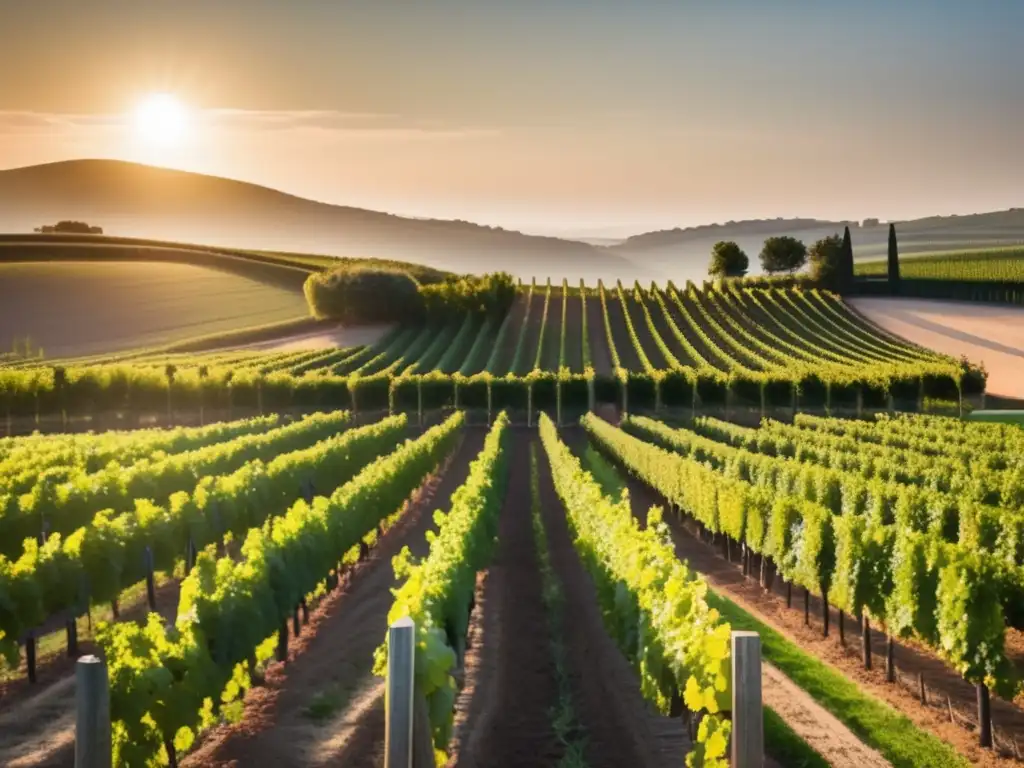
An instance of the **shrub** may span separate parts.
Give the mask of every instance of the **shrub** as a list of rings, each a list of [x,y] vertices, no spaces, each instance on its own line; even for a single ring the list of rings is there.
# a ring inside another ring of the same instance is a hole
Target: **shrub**
[[[380,322],[410,322],[420,318],[423,312],[423,303],[417,282],[407,273],[396,270],[344,266],[328,272],[311,274],[304,284],[304,292],[312,315],[319,319],[330,318],[353,324]]]
[[[419,289],[426,312],[431,319],[445,321],[461,317],[468,313],[483,315],[498,319],[504,318],[516,296],[516,281],[509,273],[499,272],[480,276],[466,275],[423,286]]]

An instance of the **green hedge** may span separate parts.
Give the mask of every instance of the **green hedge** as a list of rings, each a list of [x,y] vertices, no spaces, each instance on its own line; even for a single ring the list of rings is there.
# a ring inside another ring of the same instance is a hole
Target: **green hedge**
[[[797,380],[727,376],[714,369],[643,373],[621,371],[619,377],[533,371],[528,376],[479,374],[468,376],[436,372],[420,375],[343,376],[267,374],[211,367],[202,375],[196,367],[169,370],[120,364],[74,368],[0,369],[0,418],[68,413],[69,417],[113,412],[164,413],[170,405],[174,410],[222,409],[349,408],[359,411],[437,409],[457,407],[512,411],[539,410],[554,412],[560,400],[563,409],[578,412],[589,409],[592,389],[594,403],[612,403],[636,411],[704,406],[792,407],[796,393],[798,408],[845,407],[886,408],[890,397],[899,410],[916,410],[922,397],[956,402],[959,382],[951,375],[932,374],[881,381],[826,381],[813,374]],[[969,374],[959,383],[964,395],[983,389],[984,379]]]

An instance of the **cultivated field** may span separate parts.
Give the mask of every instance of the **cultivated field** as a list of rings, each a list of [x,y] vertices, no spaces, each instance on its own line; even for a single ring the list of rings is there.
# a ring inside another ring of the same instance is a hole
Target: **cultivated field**
[[[39,263],[0,263],[0,349],[9,350],[14,342],[27,336],[51,358],[84,355],[162,344],[191,336],[233,330],[301,317],[308,313],[302,294],[217,270],[177,264],[126,261],[102,263],[64,261]]]
[[[604,285],[525,285],[503,319],[469,313],[444,323],[366,329],[365,337],[308,334],[287,341],[198,354],[141,349],[53,365],[8,357],[0,361],[0,400],[10,435],[37,427],[117,425],[118,431],[0,437],[0,700],[0,764],[30,768],[74,764],[74,658],[101,653],[109,670],[115,765],[379,766],[384,758],[387,626],[407,615],[418,629],[417,692],[439,766],[683,766],[722,766],[730,730],[730,630],[756,630],[762,641],[765,747],[771,766],[922,767],[1011,764],[1024,729],[1024,546],[1024,432],[1013,426],[892,412],[981,392],[983,382],[969,366],[875,325],[832,293],[807,289]],[[131,429],[144,419],[197,426]]]
[[[901,276],[909,278],[962,281],[995,281],[1024,283],[1024,248],[1015,246],[999,248],[914,254],[901,258],[900,263]],[[857,275],[874,276],[883,276],[887,274],[887,262],[883,260],[855,263]]]
[[[989,376],[987,390],[994,394],[1024,399],[1024,308],[991,306],[968,303],[912,299],[852,298],[849,303],[870,320],[886,330],[923,346],[954,357],[965,356],[972,361],[984,364]]]

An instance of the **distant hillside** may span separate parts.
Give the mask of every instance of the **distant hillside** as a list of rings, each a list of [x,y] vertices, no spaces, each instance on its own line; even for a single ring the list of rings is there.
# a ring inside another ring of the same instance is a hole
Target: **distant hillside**
[[[604,248],[571,240],[536,236],[459,221],[411,219],[385,213],[315,202],[250,183],[112,160],[77,160],[0,171],[0,232],[31,232],[34,227],[60,219],[81,219],[100,226],[110,235],[193,242],[216,246],[406,260],[456,272],[483,272],[503,269],[523,278],[624,278],[638,271],[636,266]]]
[[[813,229],[843,228],[844,225],[856,226],[856,222],[834,222],[825,220],[805,219],[781,219],[730,221],[724,224],[716,223],[691,227],[648,232],[630,237],[611,249],[636,253],[644,249],[676,245],[696,241],[703,241],[713,237],[717,240],[733,239],[755,235],[766,237]]]
[[[757,258],[765,239],[770,236],[787,235],[800,239],[809,245],[817,239],[842,231],[844,226],[850,225],[855,257],[859,261],[883,258],[887,252],[888,222],[864,227],[857,222],[793,219],[748,220],[645,233],[631,237],[608,250],[643,265],[648,270],[680,280],[705,280],[711,248],[716,241],[734,239],[751,257],[751,274],[759,274]],[[905,254],[1020,244],[1024,243],[1024,209],[1015,208],[1005,211],[966,215],[939,216],[896,222],[901,254]]]

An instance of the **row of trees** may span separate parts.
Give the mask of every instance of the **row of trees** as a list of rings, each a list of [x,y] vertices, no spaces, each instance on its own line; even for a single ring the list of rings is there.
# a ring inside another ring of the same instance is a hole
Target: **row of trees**
[[[103,229],[98,226],[92,226],[85,222],[69,220],[63,220],[54,225],[43,225],[34,229],[35,233],[46,234],[62,233],[65,234],[103,234]]]
[[[838,233],[819,239],[808,248],[801,240],[790,236],[776,236],[767,238],[758,257],[763,270],[770,275],[785,273],[793,274],[810,264],[810,278],[823,287],[842,293],[852,292],[854,281],[854,263],[849,226],[845,228],[841,238]],[[720,241],[713,246],[708,273],[714,277],[745,277],[751,263],[749,257],[735,241]],[[888,273],[890,282],[897,287],[899,280],[898,248],[894,224],[890,224],[888,250]]]

